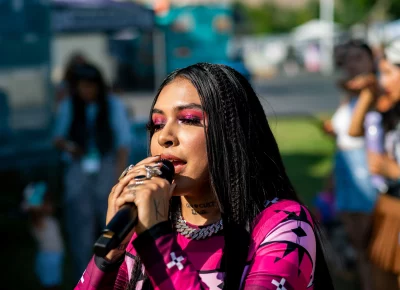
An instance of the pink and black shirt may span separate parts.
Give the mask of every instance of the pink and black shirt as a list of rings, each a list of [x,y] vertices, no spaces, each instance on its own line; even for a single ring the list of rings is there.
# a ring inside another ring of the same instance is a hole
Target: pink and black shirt
[[[224,244],[224,238],[222,234],[212,236],[203,240],[191,240],[173,231],[169,222],[164,222],[137,236],[133,236],[124,258],[120,263],[109,264],[101,258],[93,257],[74,290],[124,290],[129,282],[134,264],[134,256],[139,255],[149,278],[155,290],[197,290],[212,289],[218,290],[223,288],[224,273],[220,271],[220,265]],[[242,277],[242,289],[249,290],[313,290],[313,278],[316,255],[316,241],[314,233],[314,227],[310,214],[305,207],[294,201],[275,199],[267,202],[265,210],[256,218],[248,258],[248,262]],[[142,289],[142,282],[138,282],[137,289]]]

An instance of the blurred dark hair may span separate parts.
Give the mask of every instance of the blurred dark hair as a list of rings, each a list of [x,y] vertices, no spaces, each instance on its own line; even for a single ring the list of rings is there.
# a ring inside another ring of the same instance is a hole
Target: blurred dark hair
[[[347,48],[347,44],[345,43],[341,43],[343,44],[339,44],[334,47],[334,59],[336,68],[341,69],[343,66],[345,62],[345,57]]]
[[[354,48],[358,48],[365,51],[373,62],[375,61],[374,58],[374,54],[370,46],[365,42],[361,40],[355,39],[349,40],[346,44],[347,49]]]
[[[265,202],[276,197],[284,199],[300,201],[287,175],[276,141],[270,128],[264,111],[259,99],[249,83],[241,74],[228,66],[204,63],[199,63],[173,72],[165,79],[158,92],[152,106],[154,106],[162,89],[176,79],[182,78],[191,82],[199,94],[202,106],[208,117],[208,126],[205,130],[207,149],[208,166],[212,187],[221,207],[224,230],[223,234],[225,242],[224,253],[221,263],[221,270],[225,272],[224,289],[238,289],[245,266],[250,242],[250,233],[252,229],[252,224],[258,214],[263,211]],[[317,222],[316,227],[317,254],[315,276],[315,290],[328,290],[333,289],[332,283],[323,252]],[[135,265],[128,288],[134,290],[141,274],[141,265],[140,258],[135,256]],[[172,216],[179,208],[179,197],[172,197],[170,212]],[[154,125],[150,117],[149,121],[150,139],[154,132]]]
[[[383,118],[383,125],[385,132],[388,132],[397,129],[397,127],[400,122],[400,102],[396,102],[391,108],[382,114]]]
[[[98,94],[95,101],[98,106],[98,110],[95,129],[96,131],[96,144],[98,148],[103,155],[110,151],[112,147],[113,137],[109,119],[108,89],[104,79],[99,69],[95,66],[91,64],[86,63],[84,64],[76,65],[73,70],[74,78],[72,82],[72,86],[77,86],[80,81],[89,81],[95,84],[98,89]],[[73,108],[73,119],[70,130],[70,138],[83,148],[85,151],[87,148],[88,131],[86,117],[86,108],[87,104],[79,94],[78,90],[73,90],[71,93]]]
[[[74,82],[75,77],[74,73],[77,66],[87,63],[88,63],[85,56],[80,52],[74,52],[70,57],[66,65],[65,71],[64,73],[63,80],[65,83],[69,92],[75,88],[72,87],[72,83]]]

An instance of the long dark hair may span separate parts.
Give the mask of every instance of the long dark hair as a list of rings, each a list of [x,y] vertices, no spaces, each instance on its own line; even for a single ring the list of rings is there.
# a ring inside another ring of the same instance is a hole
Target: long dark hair
[[[209,125],[205,131],[207,143],[208,165],[212,187],[221,207],[222,218],[224,225],[224,236],[225,244],[223,257],[221,263],[221,270],[225,272],[224,289],[239,289],[240,283],[248,253],[252,223],[257,215],[263,210],[265,201],[274,199],[275,197],[299,201],[294,189],[286,173],[279,151],[278,146],[271,131],[263,108],[257,96],[248,81],[238,72],[227,66],[204,63],[200,63],[172,72],[162,84],[154,101],[153,107],[162,89],[177,78],[183,78],[189,80],[197,90],[204,110],[207,114]],[[333,288],[319,238],[317,238],[317,251],[316,272],[321,277],[315,277],[316,290]],[[129,288],[133,290],[141,274],[140,258],[136,257]],[[150,122],[150,139],[154,132]],[[172,204],[177,202],[174,196]],[[177,207],[171,207],[172,213]]]
[[[98,89],[98,95],[95,101],[98,106],[98,111],[96,119],[95,130],[96,144],[101,154],[106,154],[111,150],[113,137],[109,119],[109,108],[107,96],[108,94],[108,88],[102,75],[98,68],[91,64],[82,64],[76,66],[74,70],[74,78],[71,84],[72,86],[76,87],[80,81],[88,81],[97,85]],[[78,90],[74,89],[72,95],[71,94],[73,109],[73,118],[69,133],[70,139],[78,144],[85,150],[87,149],[87,141],[88,131],[86,117],[86,108],[87,104],[79,94]]]

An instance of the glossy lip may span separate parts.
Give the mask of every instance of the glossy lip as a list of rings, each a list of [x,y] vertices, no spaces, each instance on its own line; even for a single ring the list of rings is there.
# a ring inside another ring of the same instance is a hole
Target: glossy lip
[[[161,157],[161,159],[165,159],[170,161],[173,163],[175,170],[175,174],[179,174],[186,166],[187,162],[173,155],[169,154],[162,154]],[[182,163],[180,164],[175,164],[177,163]],[[182,164],[183,163],[185,164]]]

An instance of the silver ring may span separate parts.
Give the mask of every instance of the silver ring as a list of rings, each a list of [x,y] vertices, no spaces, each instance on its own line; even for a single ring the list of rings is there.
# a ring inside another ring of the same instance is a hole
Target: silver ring
[[[135,187],[139,185],[140,185],[144,184],[144,180],[141,180],[137,181],[134,183]]]
[[[146,165],[145,166],[146,174],[146,178],[149,179],[153,178],[151,177],[159,176],[163,173],[161,171],[158,167],[154,167]]]
[[[120,180],[127,175],[127,173],[135,166],[133,165],[132,164],[128,166],[122,173],[118,179],[119,180]]]

